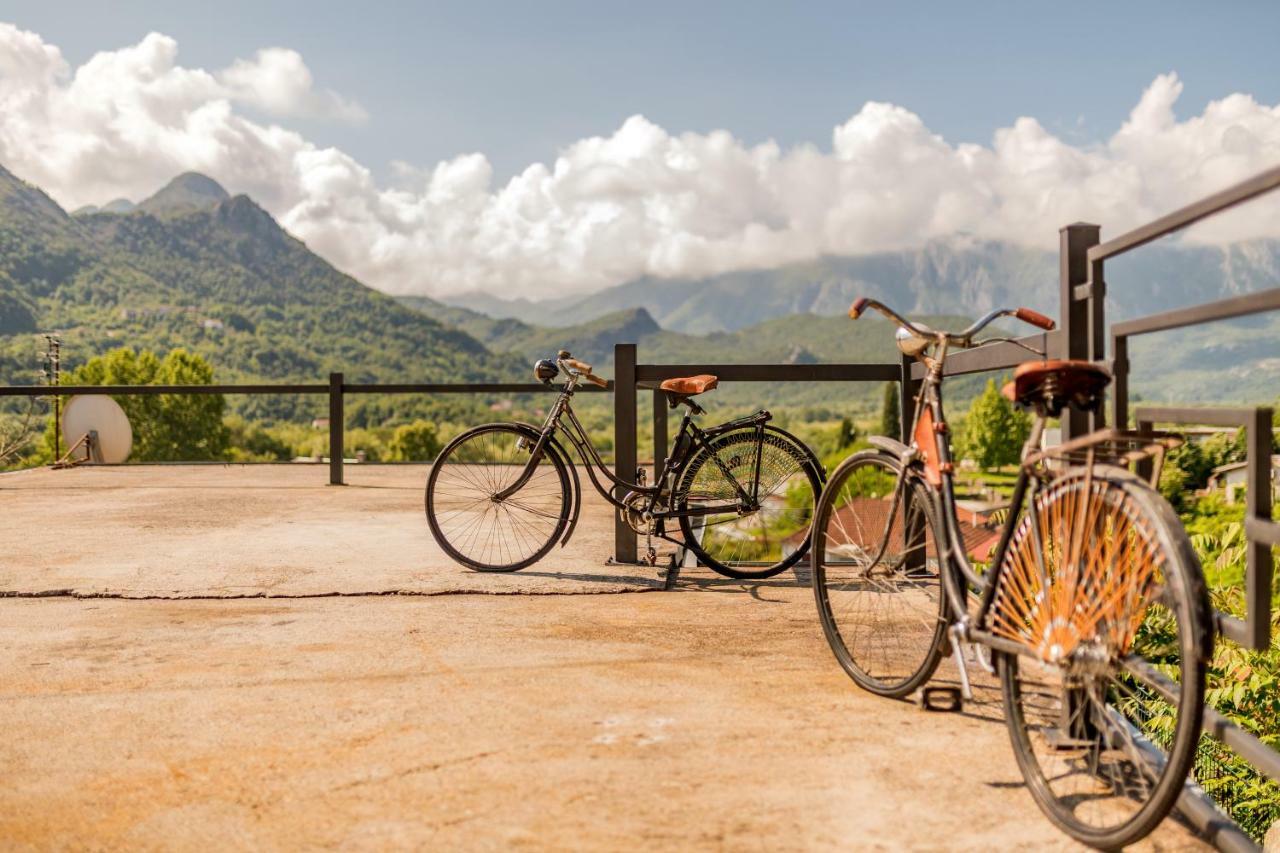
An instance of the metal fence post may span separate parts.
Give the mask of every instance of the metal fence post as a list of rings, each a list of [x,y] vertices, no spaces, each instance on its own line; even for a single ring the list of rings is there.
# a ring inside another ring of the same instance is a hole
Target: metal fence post
[[[616,344],[614,363],[615,471],[618,477],[628,483],[634,480],[637,462],[636,344]],[[615,520],[615,561],[622,563],[634,563],[637,559],[636,535],[620,516]]]
[[[1100,226],[1091,224],[1075,223],[1060,229],[1060,321],[1065,352],[1051,354],[1061,358],[1091,360],[1102,357],[1091,352],[1094,322],[1101,322],[1101,299],[1095,311],[1091,311],[1093,299],[1077,298],[1076,287],[1085,284],[1089,276],[1088,249],[1100,242]],[[1062,421],[1062,437],[1064,441],[1086,434],[1090,428],[1090,416],[1071,407],[1065,412]],[[1101,345],[1101,336],[1097,335],[1097,344]]]
[[[1116,429],[1128,429],[1129,411],[1128,376],[1129,370],[1128,347],[1128,337],[1112,335],[1112,354],[1111,361],[1113,377],[1112,397],[1113,423]]]
[[[1253,410],[1245,428],[1247,472],[1246,487],[1246,533],[1258,522],[1270,523],[1272,513],[1272,408],[1259,407]],[[1246,564],[1246,594],[1248,646],[1258,651],[1270,648],[1271,634],[1270,620],[1273,572],[1272,544],[1250,536],[1247,547]]]
[[[909,446],[913,438],[909,433],[912,427],[915,415],[915,404],[916,384],[912,379],[913,359],[903,354],[901,361],[899,436],[891,436]]]
[[[329,375],[329,435],[330,485],[344,485],[343,470],[344,444],[344,373],[332,371]]]
[[[655,388],[653,392],[653,449],[654,483],[659,482],[664,472],[663,464],[668,453],[667,395],[662,389]]]

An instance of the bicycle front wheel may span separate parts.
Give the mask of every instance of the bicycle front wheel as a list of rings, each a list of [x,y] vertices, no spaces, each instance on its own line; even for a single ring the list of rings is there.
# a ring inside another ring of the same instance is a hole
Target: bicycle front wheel
[[[860,687],[879,695],[898,699],[913,693],[930,678],[940,662],[944,643],[946,604],[940,573],[949,567],[937,543],[944,542],[933,499],[926,485],[914,476],[904,475],[896,457],[878,450],[866,450],[847,458],[829,479],[815,515],[811,561],[816,602],[824,633],[839,664]]]
[[[692,457],[678,476],[674,502],[685,543],[714,571],[732,578],[752,579],[769,578],[796,564],[808,550],[810,521],[822,484],[817,464],[804,446],[789,434],[768,426],[761,441],[754,429],[732,432],[717,438]],[[753,498],[756,509],[740,513],[740,489]]]
[[[1202,724],[1205,669],[1212,647],[1209,603],[1201,567],[1172,509],[1152,488],[1122,470],[1098,467],[1067,472],[1042,491],[1016,529],[1001,571],[989,622],[991,632],[1022,647],[1022,652],[997,654],[1008,727],[1020,768],[1038,805],[1055,824],[1082,843],[1113,849],[1141,840],[1173,807],[1192,766]]]
[[[511,495],[502,494],[523,477],[538,433],[512,424],[487,424],[467,431],[450,442],[437,457],[427,481],[425,500],[428,523],[435,540],[451,558],[477,571],[508,572],[525,568],[543,557],[555,544],[568,523],[571,506],[571,486],[565,462],[558,453],[547,451],[526,481]]]

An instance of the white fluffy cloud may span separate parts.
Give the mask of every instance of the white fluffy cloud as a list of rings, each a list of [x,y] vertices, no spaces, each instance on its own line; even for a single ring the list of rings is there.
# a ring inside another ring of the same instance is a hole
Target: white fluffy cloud
[[[1031,117],[996,132],[990,146],[949,144],[904,107],[870,101],[834,131],[829,148],[745,145],[726,132],[673,134],[637,115],[610,134],[570,143],[552,164],[535,164],[499,187],[483,154],[467,154],[420,171],[397,163],[405,188],[381,187],[366,168],[342,150],[318,147],[293,131],[246,117],[242,104],[279,119],[301,115],[360,120],[359,105],[317,88],[298,53],[272,48],[215,73],[178,66],[174,40],[154,33],[132,47],[98,54],[75,70],[39,36],[0,24],[0,161],[71,207],[121,196],[140,199],[181,170],[199,170],[257,199],[312,248],[365,281],[389,292],[440,295],[476,289],[507,295],[539,296],[596,289],[643,274],[698,275],[785,263],[826,254],[857,254],[912,246],[961,231],[985,238],[1052,247],[1060,225],[1081,219],[1103,223],[1110,235],[1280,163],[1280,110],[1238,93],[1210,103],[1201,114],[1178,122],[1173,109],[1182,87],[1174,73],[1155,78],[1121,128],[1105,143],[1079,148],[1055,136]],[[1272,200],[1209,222],[1193,235],[1204,242],[1280,235],[1280,202]]]

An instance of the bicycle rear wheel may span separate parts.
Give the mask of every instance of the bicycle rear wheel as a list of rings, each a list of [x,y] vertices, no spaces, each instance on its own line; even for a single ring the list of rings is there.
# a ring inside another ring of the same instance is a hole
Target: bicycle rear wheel
[[[1202,724],[1205,669],[1212,647],[1209,602],[1200,565],[1175,514],[1157,492],[1122,470],[1099,467],[1068,472],[1047,486],[1018,525],[1003,564],[990,619],[991,632],[1024,647],[1023,654],[997,653],[1008,727],[1020,768],[1038,805],[1055,824],[1082,843],[1110,849],[1130,844],[1147,835],[1171,810],[1192,766]]]
[[[713,570],[728,577],[747,579],[770,578],[797,563],[808,550],[810,521],[822,485],[820,473],[807,449],[789,434],[766,425],[762,443],[754,429],[732,432],[717,438],[690,459],[678,476],[674,502],[685,543]],[[739,498],[735,484],[755,496],[758,509],[741,514],[736,510]],[[698,509],[720,509],[704,516],[687,514]]]
[[[538,435],[532,429],[511,424],[488,424],[467,431],[450,442],[437,457],[427,482],[425,498],[427,520],[435,540],[453,559],[477,571],[508,572],[525,568],[543,557],[559,538],[568,523],[572,493],[566,464],[559,454],[548,449],[522,488],[505,498],[497,497],[521,478]]]
[[[944,643],[946,607],[940,572],[949,566],[936,545],[943,540],[933,498],[921,480],[910,476],[898,486],[902,471],[898,459],[875,449],[856,453],[838,467],[827,484],[814,518],[812,555],[813,587],[823,631],[839,664],[860,687],[885,697],[902,698],[919,689],[932,675],[940,662]]]

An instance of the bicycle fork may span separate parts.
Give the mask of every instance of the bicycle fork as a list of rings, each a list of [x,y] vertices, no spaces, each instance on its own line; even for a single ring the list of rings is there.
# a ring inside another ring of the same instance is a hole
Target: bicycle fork
[[[954,622],[948,629],[948,638],[957,667],[961,684],[961,691],[966,702],[974,699],[968,672],[968,666],[963,649],[964,645],[968,646],[973,658],[985,671],[994,676],[996,672],[986,647],[976,642],[966,641],[966,625],[961,622]]]

